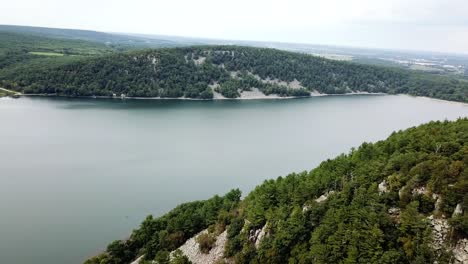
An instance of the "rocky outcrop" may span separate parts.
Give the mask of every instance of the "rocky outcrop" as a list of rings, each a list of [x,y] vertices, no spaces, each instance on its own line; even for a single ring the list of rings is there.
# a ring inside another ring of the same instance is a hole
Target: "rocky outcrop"
[[[418,194],[422,195],[426,194],[427,191],[425,186],[421,186],[421,187],[416,188],[412,190],[412,195],[416,195]]]
[[[434,213],[436,213],[436,214],[440,211],[442,203],[442,197],[438,194],[434,194],[433,192],[432,197],[434,201],[435,199],[434,209]]]
[[[268,223],[266,223],[261,229],[251,230],[250,230],[249,235],[249,239],[253,244],[254,242],[255,247],[258,248],[262,240],[267,234],[267,227]]]
[[[468,239],[466,238],[458,241],[454,249],[453,250],[453,254],[455,259],[455,263],[460,264],[467,264],[468,262]]]
[[[206,61],[206,57],[201,57],[201,56],[197,59],[193,59],[193,60],[195,64],[196,65],[200,65],[204,63]]]
[[[327,200],[329,196],[330,195],[334,193],[334,191],[330,191],[322,195],[316,199],[315,198],[315,202],[319,203],[323,202]]]
[[[452,217],[456,217],[455,216],[463,214],[463,210],[461,204],[459,204],[461,203],[457,204],[452,216]]]
[[[216,240],[215,244],[208,254],[205,254],[200,251],[199,245],[197,241],[197,237],[202,234],[208,232],[208,230],[204,230],[188,240],[179,248],[185,256],[187,256],[193,264],[211,264],[215,263],[223,258],[225,246],[227,239],[227,231],[225,231],[219,235]],[[171,252],[172,255],[174,252]]]
[[[311,209],[311,205],[304,205],[302,209],[302,212],[306,212],[310,210]]]
[[[443,248],[446,244],[447,236],[449,232],[449,225],[447,220],[443,218],[436,218],[432,215],[428,217],[428,219],[433,230],[433,248],[437,250],[439,250]]]
[[[383,180],[378,186],[378,189],[380,194],[386,193],[390,190],[388,190],[388,185],[386,181],[387,180]]]
[[[144,257],[144,255],[141,256],[137,258],[137,259],[130,263],[131,264],[139,264],[140,262]]]
[[[314,200],[314,201],[318,203],[325,202],[331,194],[335,193],[335,191],[330,191],[323,194],[319,197]],[[313,205],[308,204],[304,204],[302,208],[302,212],[306,212],[310,210],[312,206]]]

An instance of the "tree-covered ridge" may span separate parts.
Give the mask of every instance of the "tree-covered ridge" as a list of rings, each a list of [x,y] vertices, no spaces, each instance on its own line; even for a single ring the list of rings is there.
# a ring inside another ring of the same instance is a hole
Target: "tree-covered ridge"
[[[117,241],[110,244],[106,252],[86,263],[127,263],[143,254],[146,260],[154,260],[158,263],[189,263],[178,252],[175,259],[169,260],[169,251],[174,250],[192,235],[208,227],[210,234],[199,237],[198,242],[209,251],[211,236],[227,230],[227,240],[223,260],[232,263],[432,263],[453,263],[455,259],[452,250],[463,239],[468,239],[468,118],[450,122],[433,122],[403,131],[395,132],[387,139],[376,143],[365,143],[350,152],[324,162],[310,172],[295,173],[273,180],[267,180],[240,202],[240,191],[232,191],[224,197],[216,197],[206,201],[183,204],[160,218],[148,217],[127,241]],[[438,236],[434,223],[445,223],[448,227],[438,232],[444,236]]]
[[[468,119],[461,119],[455,122],[434,122],[404,131],[394,133],[386,140],[375,143],[365,143],[348,154],[324,162],[314,170],[267,181],[250,193],[242,204],[244,214],[240,217],[249,221],[247,229],[256,230],[266,226],[267,234],[257,249],[249,240],[249,232],[239,232],[229,240],[227,255],[234,258],[237,263],[435,263],[447,263],[455,261],[449,250],[459,239],[468,238]],[[431,216],[449,222],[451,228],[443,242],[434,239],[430,222]],[[453,214],[458,204],[462,214]],[[442,249],[434,249],[436,243],[442,243]],[[316,199],[327,193],[327,199]]]
[[[207,99],[213,98],[213,93],[217,92],[228,98],[235,98],[240,96],[242,92],[257,88],[265,95],[274,94],[281,96],[309,96],[311,92],[330,94],[339,94],[357,91],[370,92],[401,93],[458,101],[468,102],[468,82],[452,77],[425,74],[397,69],[330,60],[309,55],[272,49],[232,46],[196,46],[181,48],[171,48],[119,53],[91,58],[87,58],[64,64],[52,63],[38,67],[31,65],[20,65],[14,68],[0,69],[0,79],[4,87],[28,93],[55,94],[67,96],[108,96],[124,94],[133,97],[181,97]]]

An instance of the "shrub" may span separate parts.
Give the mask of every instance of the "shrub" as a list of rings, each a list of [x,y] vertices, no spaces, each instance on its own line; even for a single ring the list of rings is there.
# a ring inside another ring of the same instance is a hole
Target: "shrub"
[[[213,247],[216,241],[216,237],[209,233],[204,233],[200,235],[196,238],[197,242],[198,242],[200,251],[205,254],[208,254]]]

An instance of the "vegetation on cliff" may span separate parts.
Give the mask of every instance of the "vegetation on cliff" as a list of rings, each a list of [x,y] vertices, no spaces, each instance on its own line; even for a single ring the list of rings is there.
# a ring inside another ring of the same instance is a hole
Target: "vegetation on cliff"
[[[244,200],[240,201],[240,193],[237,189],[222,197],[215,197],[209,200],[181,205],[166,215],[159,218],[148,217],[127,241],[112,242],[105,253],[88,261],[87,263],[126,263],[143,254],[147,260],[155,260],[159,263],[170,263],[169,251],[174,250],[190,237],[209,226],[214,230],[227,229],[227,240],[224,258],[235,263],[435,263],[447,263],[455,261],[451,250],[457,243],[468,236],[468,119],[460,119],[454,122],[433,122],[403,131],[394,132],[388,139],[374,143],[365,143],[348,153],[326,161],[310,172],[295,173],[273,180],[267,180],[251,192]],[[442,237],[436,235],[438,228],[433,225],[439,221],[449,226]],[[254,234],[263,233],[262,238]]]

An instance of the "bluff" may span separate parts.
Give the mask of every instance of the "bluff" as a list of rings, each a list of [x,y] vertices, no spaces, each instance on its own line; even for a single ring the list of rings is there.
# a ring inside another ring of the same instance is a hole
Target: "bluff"
[[[348,153],[323,162],[316,168],[308,172],[295,173],[275,179],[267,180],[242,199],[239,190],[233,190],[224,196],[216,196],[210,199],[183,204],[161,217],[148,216],[138,229],[134,230],[129,239],[112,242],[105,252],[85,262],[88,264],[101,263],[129,263],[138,258],[140,263],[202,263],[208,259],[210,263],[438,263],[467,263],[468,255],[468,120],[464,118],[453,122],[433,122],[393,133],[385,140],[374,143],[365,143]]]

